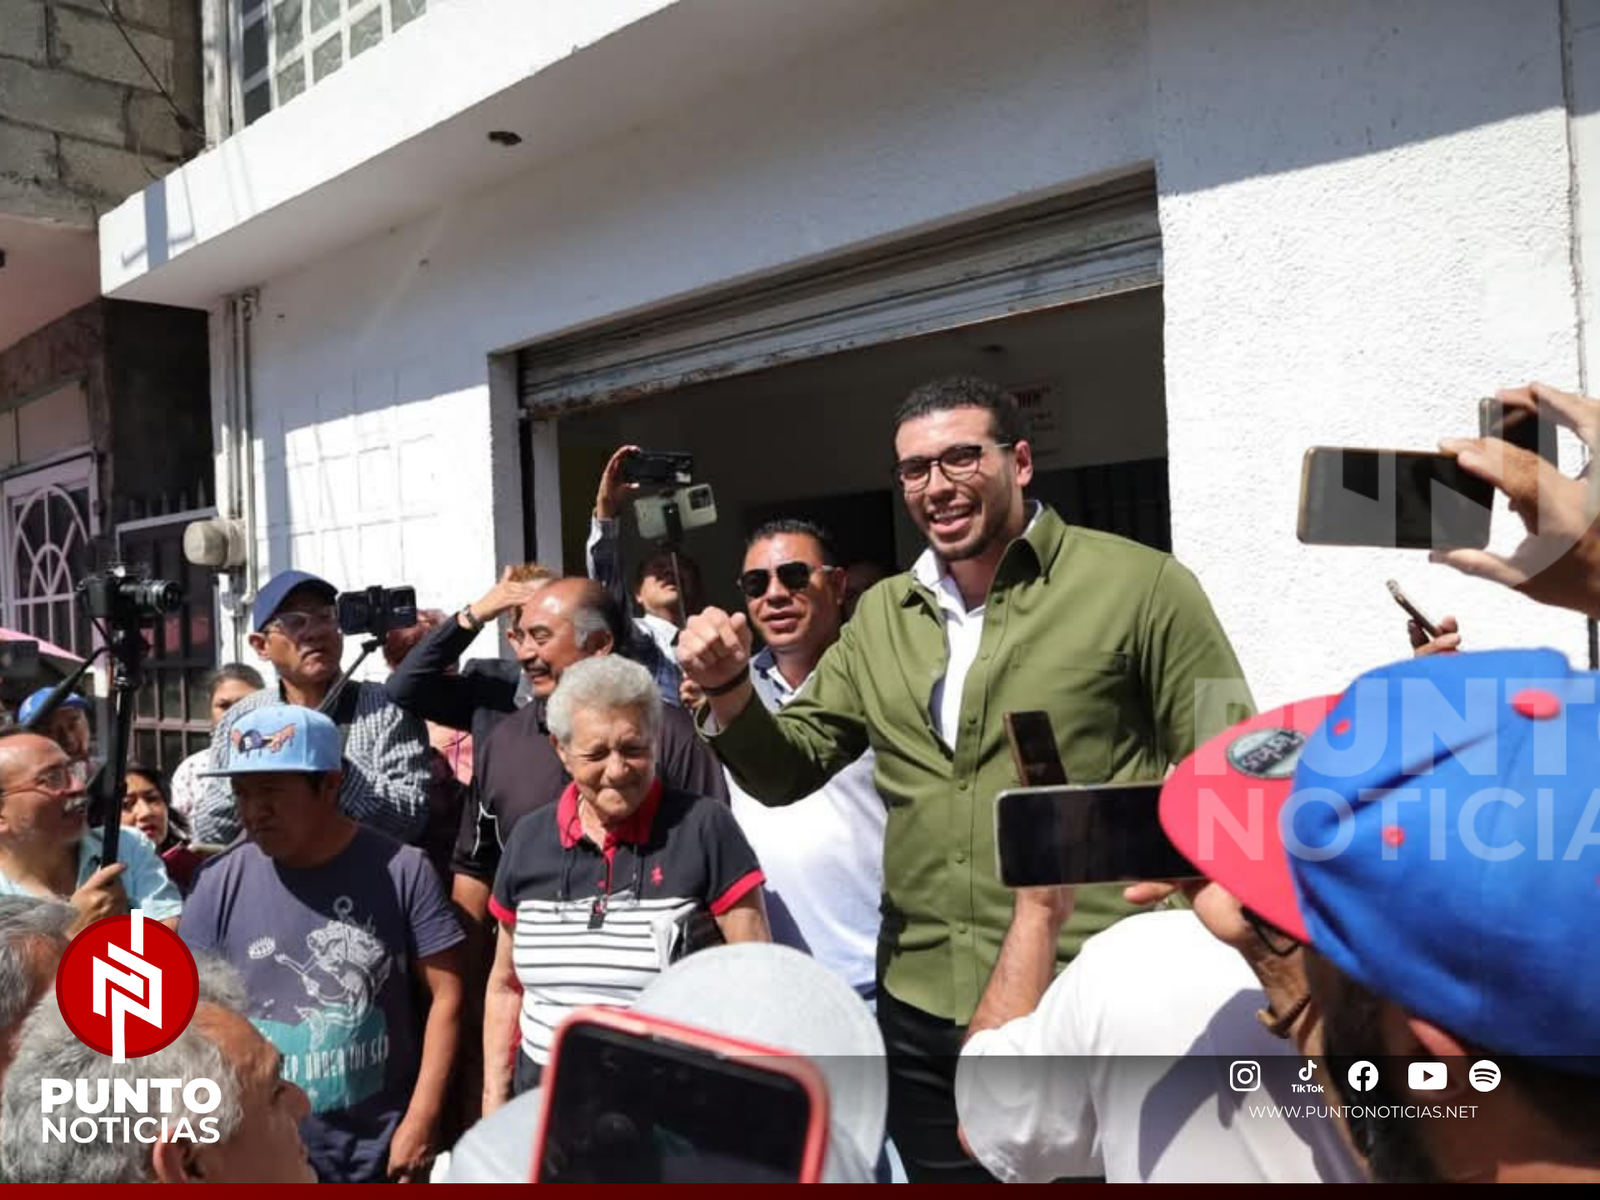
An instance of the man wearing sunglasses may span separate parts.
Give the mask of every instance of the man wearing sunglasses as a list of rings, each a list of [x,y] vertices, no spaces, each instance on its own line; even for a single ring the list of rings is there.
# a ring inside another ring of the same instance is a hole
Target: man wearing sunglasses
[[[0,734],[0,895],[26,895],[67,899],[79,915],[74,933],[102,918],[128,912],[134,903],[149,916],[175,928],[183,905],[178,891],[169,879],[152,843],[134,828],[119,827],[118,862],[100,867],[103,832],[89,825],[86,778],[81,764],[70,762],[65,752],[52,740],[30,732],[15,730]]]
[[[876,994],[876,959],[886,809],[873,783],[874,757],[869,749],[802,803],[780,808],[767,807],[729,780],[733,814],[756,853],[766,877],[768,917],[774,940],[810,953],[870,1000]],[[754,691],[768,711],[780,711],[803,693],[825,651],[839,639],[846,582],[827,532],[813,522],[790,519],[767,522],[750,535],[738,583],[750,622],[765,644],[751,662]]]
[[[677,644],[685,674],[708,696],[706,733],[743,787],[766,804],[782,805],[811,794],[870,746],[877,756],[876,784],[887,805],[878,1015],[891,1056],[891,1131],[913,1181],[989,1177],[966,1158],[957,1141],[953,1089],[955,1059],[1010,920],[1013,903],[997,872],[992,797],[1017,782],[1001,718],[1009,710],[1047,711],[1070,779],[1082,783],[1159,778],[1208,732],[1253,707],[1236,658],[1198,581],[1170,556],[1117,537],[1069,526],[1047,507],[1024,499],[1035,465],[1015,399],[990,382],[964,377],[924,384],[903,402],[895,419],[893,475],[910,516],[930,543],[911,570],[868,591],[801,697],[774,716],[752,699],[749,619],[710,608],[690,620]],[[1084,939],[1129,911],[1114,891],[1085,889],[1057,944],[1060,962],[1069,961]]]
[[[344,689],[330,715],[343,734],[345,763],[339,796],[342,813],[406,843],[420,840],[427,822],[430,779],[427,730],[421,719],[393,704],[381,683],[351,681]],[[233,734],[238,718],[267,704],[288,703],[320,711],[340,674],[344,643],[336,611],[337,590],[328,582],[306,572],[291,570],[280,572],[259,589],[252,611],[256,629],[247,638],[258,656],[274,668],[278,683],[237,701],[213,730],[211,768],[224,771],[236,753],[246,749]],[[232,791],[224,777],[209,777],[197,798],[192,819],[196,842],[228,845],[243,831]]]

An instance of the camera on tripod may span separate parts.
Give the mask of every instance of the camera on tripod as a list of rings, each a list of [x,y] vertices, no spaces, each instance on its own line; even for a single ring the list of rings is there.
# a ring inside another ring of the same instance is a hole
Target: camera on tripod
[[[121,626],[136,625],[143,621],[178,611],[184,602],[183,589],[179,583],[132,574],[126,566],[116,566],[84,578],[78,585],[80,600],[90,618]]]

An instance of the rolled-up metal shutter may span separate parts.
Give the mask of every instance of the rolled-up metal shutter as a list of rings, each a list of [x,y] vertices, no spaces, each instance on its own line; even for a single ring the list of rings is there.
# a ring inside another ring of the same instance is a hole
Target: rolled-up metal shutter
[[[1097,188],[988,217],[676,306],[531,346],[518,352],[519,397],[530,416],[549,417],[570,406],[621,402],[705,381],[1159,284],[1161,276],[1160,239],[1153,174],[1146,172]]]

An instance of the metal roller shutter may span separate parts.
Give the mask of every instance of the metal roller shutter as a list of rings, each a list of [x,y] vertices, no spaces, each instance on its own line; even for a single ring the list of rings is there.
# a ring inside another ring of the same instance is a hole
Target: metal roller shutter
[[[1147,173],[1011,211],[685,304],[527,347],[517,354],[520,404],[538,419],[556,416],[563,408],[627,401],[688,385],[1161,283],[1161,251],[1153,174]]]

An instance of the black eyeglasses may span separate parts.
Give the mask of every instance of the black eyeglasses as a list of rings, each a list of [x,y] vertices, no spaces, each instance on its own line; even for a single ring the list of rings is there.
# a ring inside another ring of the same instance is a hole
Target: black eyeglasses
[[[746,598],[755,599],[765,595],[768,590],[772,576],[776,574],[779,583],[791,593],[800,591],[807,587],[813,572],[829,569],[824,565],[816,566],[800,561],[791,561],[779,565],[774,572],[764,568],[752,569],[741,574],[736,582]]]
[[[1245,906],[1241,911],[1244,918],[1265,948],[1275,957],[1288,957],[1301,947],[1301,943]]]
[[[983,444],[960,444],[948,448],[935,457],[914,457],[899,461],[893,466],[893,473],[903,489],[907,491],[917,491],[926,487],[930,479],[932,469],[936,464],[948,480],[954,481],[968,478],[976,473],[986,449]],[[995,447],[1002,450],[1012,447],[1012,442],[996,442]]]

